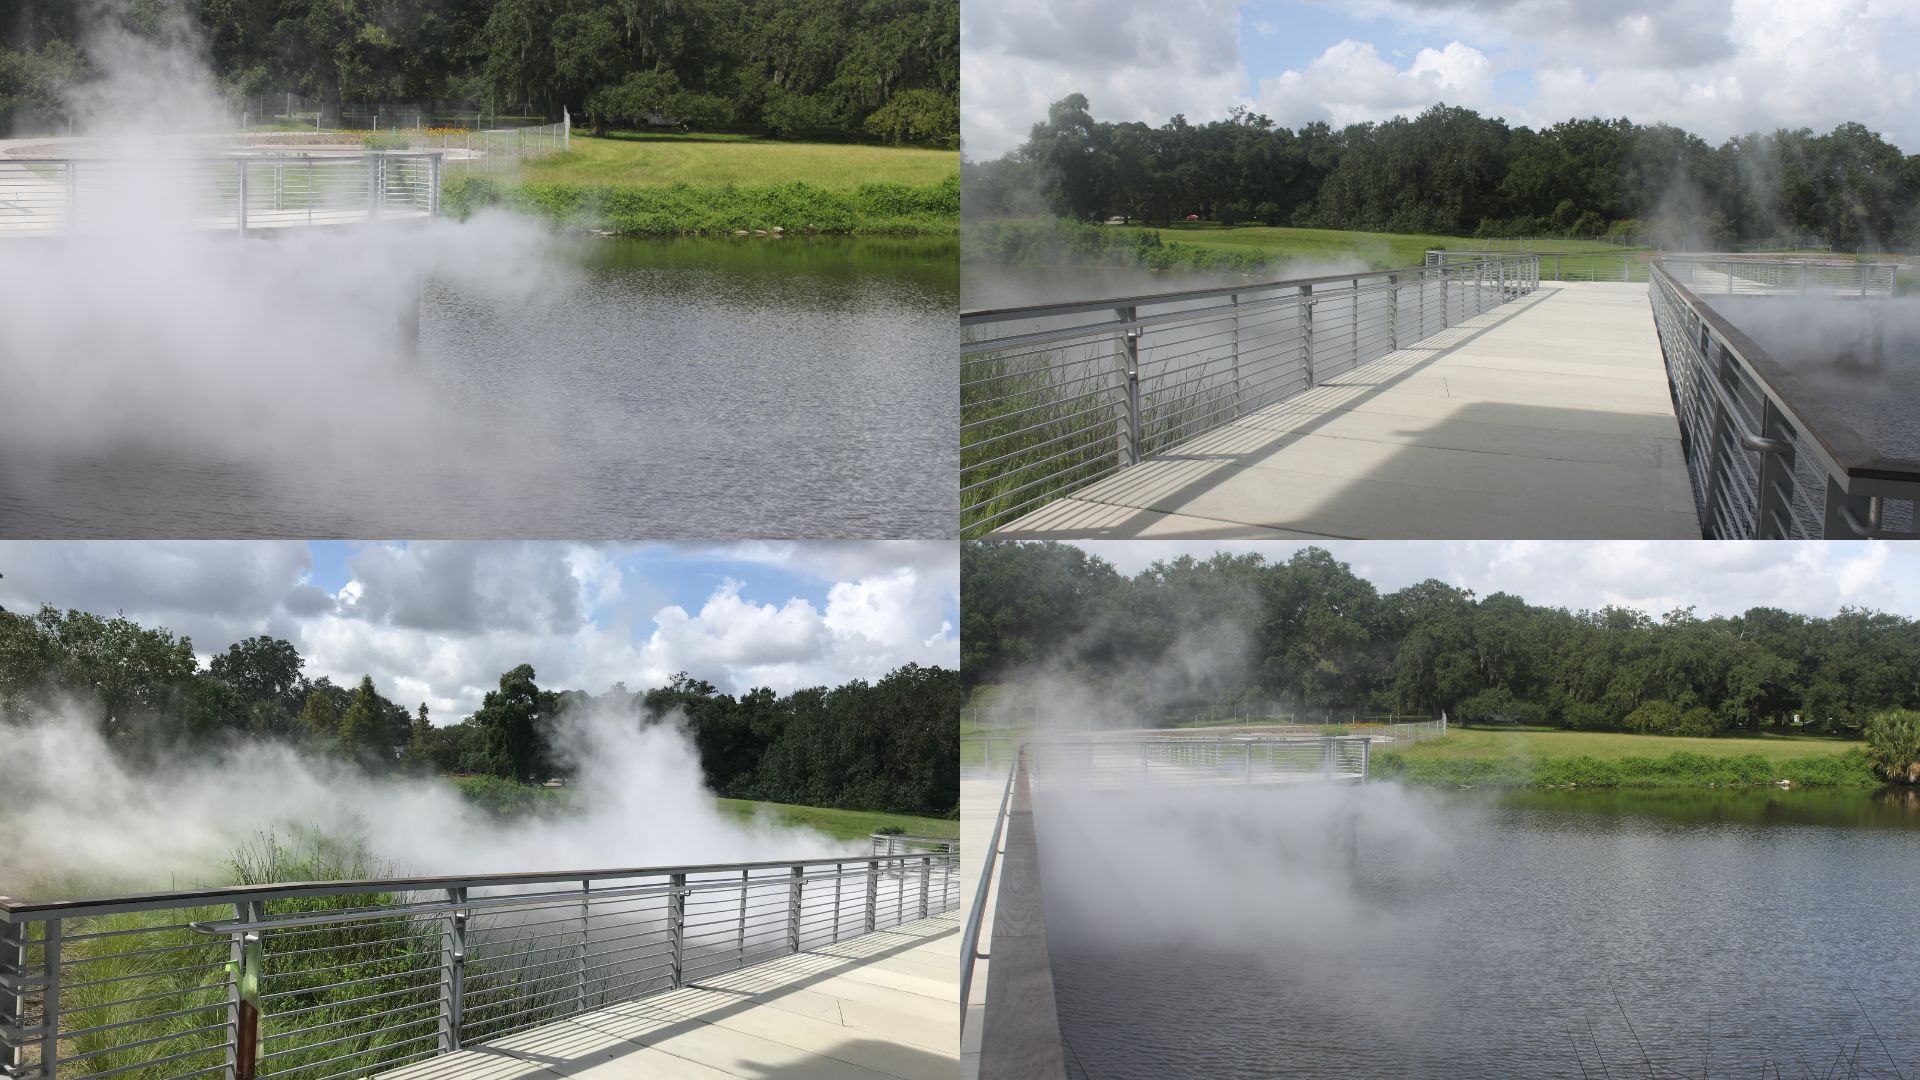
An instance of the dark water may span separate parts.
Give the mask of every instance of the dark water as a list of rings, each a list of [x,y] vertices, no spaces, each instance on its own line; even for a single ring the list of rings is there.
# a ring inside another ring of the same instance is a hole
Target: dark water
[[[1156,794],[1088,806],[1056,798],[1038,807],[1049,936],[1061,1020],[1078,1077],[1887,1077],[1920,1073],[1920,803],[1823,792],[1637,794],[1407,795],[1381,784],[1325,806],[1276,791],[1207,796],[1199,809]]]
[[[1825,417],[1836,418],[1866,440],[1880,457],[1920,463],[1920,420],[1911,405],[1920,393],[1920,298],[1868,299],[1738,296],[1704,296],[1703,298],[1797,378],[1799,394],[1788,395],[1795,408],[1812,408],[1811,421],[1818,428]]]
[[[85,452],[49,451],[44,437],[0,449],[0,536],[22,536],[883,537],[955,535],[957,434],[953,323],[958,294],[957,242],[950,240],[608,241],[567,248],[567,287],[509,305],[436,277],[423,288],[417,352],[406,375],[422,404],[395,407],[381,388],[369,389],[363,408],[378,421],[352,424],[359,403],[328,394],[324,409],[342,422],[330,432],[322,415],[261,422],[257,436],[236,408],[207,425],[239,430],[220,441],[170,437],[89,443]],[[353,320],[352,297],[316,296],[320,319]],[[312,380],[288,379],[285,411],[295,412]],[[259,363],[275,360],[270,330]]]

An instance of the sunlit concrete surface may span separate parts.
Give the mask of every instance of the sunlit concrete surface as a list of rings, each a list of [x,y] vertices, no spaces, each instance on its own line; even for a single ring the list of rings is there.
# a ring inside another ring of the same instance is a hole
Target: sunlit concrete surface
[[[1645,284],[1543,282],[1539,290],[1119,472],[1004,526],[994,535],[1032,538],[1166,537],[1425,538],[1699,538],[1700,532]]]
[[[1006,770],[1010,762],[996,764],[995,774],[969,773],[961,779],[961,843],[960,852],[962,909],[960,915],[962,927],[975,896],[994,823],[1005,788]],[[977,962],[969,995],[967,1024],[961,1046],[963,1080],[973,1080],[978,1076],[980,1047],[981,1017],[984,1011],[985,991],[990,961]],[[987,917],[982,927],[980,949],[990,954],[994,890],[989,886],[986,911]],[[959,941],[953,959],[957,965],[967,943]]]
[[[964,914],[949,913],[700,981],[680,990],[606,1008],[383,1074],[381,1080],[546,1080],[553,1077],[719,1080],[952,1080],[958,1068],[956,943]]]

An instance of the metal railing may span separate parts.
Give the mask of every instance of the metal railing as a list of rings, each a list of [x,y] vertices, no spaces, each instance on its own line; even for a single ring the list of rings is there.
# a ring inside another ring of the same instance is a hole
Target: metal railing
[[[1539,259],[1539,276],[1541,281],[1643,282],[1647,280],[1647,263],[1650,253],[1590,251],[1556,251],[1549,249],[1530,252]],[[1496,250],[1430,249],[1425,254],[1427,265],[1469,264],[1502,255]]]
[[[125,226],[127,214],[159,214],[156,224],[240,232],[300,226],[352,224],[388,219],[425,219],[438,213],[442,171],[441,154],[403,152],[281,153],[264,151],[165,163],[157,168],[111,158],[0,159],[0,236],[56,235]],[[160,205],[171,186],[181,188],[177,205]]]
[[[944,856],[956,851],[959,841],[955,838],[932,837],[901,834],[875,833],[871,837],[872,850],[875,855],[888,856],[911,854],[932,854]]]
[[[959,996],[962,1039],[964,1045],[966,1020],[976,964],[980,960],[990,960],[990,954],[980,952],[980,937],[985,921],[987,901],[1001,849],[1001,841],[1015,783],[1021,768],[1020,754],[1016,751],[1014,759],[1009,763],[1007,778],[984,854],[981,875],[972,900],[961,941],[962,954],[960,992]]]
[[[963,312],[961,466],[962,535],[979,535],[1103,477],[1424,339],[1536,288],[1540,268],[1537,255],[1500,255],[1471,262],[1069,303]]]
[[[1800,383],[1758,343],[1741,332],[1702,298],[1713,294],[1871,296],[1890,295],[1898,267],[1888,264],[1712,257],[1660,258],[1653,265],[1651,304],[1668,374],[1699,519],[1709,539],[1916,537],[1915,501],[1920,499],[1920,465],[1887,461],[1842,418],[1791,396]]]
[[[0,1076],[11,1078],[299,1077],[308,1080],[363,1076],[600,1007],[682,987],[695,979],[954,910],[960,905],[957,857],[952,851],[694,866],[253,886],[78,901],[28,903],[0,900]]]
[[[1366,735],[1264,734],[1227,737],[1129,733],[1084,737],[1034,737],[1020,740],[1014,752],[1038,779],[1098,787],[1130,787],[1192,784],[1292,782],[1298,780],[1364,781],[1370,773],[1370,737]]]

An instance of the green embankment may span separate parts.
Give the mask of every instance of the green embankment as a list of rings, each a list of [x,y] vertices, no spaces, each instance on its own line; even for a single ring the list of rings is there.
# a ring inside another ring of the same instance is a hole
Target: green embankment
[[[1785,781],[1800,787],[1877,787],[1882,783],[1869,765],[1861,742],[1803,736],[1700,738],[1550,730],[1487,731],[1455,730],[1446,737],[1376,754],[1371,765],[1375,776],[1423,785],[1506,787],[1717,787],[1770,785]]]
[[[577,135],[572,150],[535,159],[506,174],[451,169],[443,185],[442,209],[459,219],[486,207],[506,207],[568,228],[597,229],[624,236],[729,235],[738,233],[868,235],[955,234],[959,226],[958,154],[946,151],[833,144],[799,144],[733,137],[655,137],[631,135],[596,139]]]
[[[815,829],[842,840],[860,840],[884,829],[897,829],[909,835],[936,837],[958,837],[958,821],[879,811],[837,809],[717,797],[716,804],[723,813],[744,821],[765,813],[781,824]],[[462,776],[453,779],[468,800],[495,815],[506,818],[561,811],[571,796],[570,789],[517,783],[489,776]]]
[[[847,810],[721,798],[715,802],[722,811],[745,821],[765,812],[784,825],[810,828],[844,840],[860,840],[884,829],[897,829],[908,835],[945,838],[959,838],[959,821],[879,812]]]
[[[1252,273],[1306,267],[1356,264],[1374,270],[1420,266],[1428,249],[1562,252],[1577,256],[1561,263],[1567,276],[1588,277],[1613,274],[1622,256],[1629,256],[1636,280],[1643,280],[1649,251],[1590,240],[1543,238],[1520,242],[1421,234],[1393,234],[1324,229],[1181,223],[1163,229],[1128,225],[1099,226],[1054,219],[989,220],[965,226],[963,257],[974,262],[1043,265],[1068,265]]]
[[[959,155],[954,151],[863,145],[788,142],[725,134],[666,135],[617,133],[598,138],[575,133],[569,150],[529,161],[516,175],[525,183],[661,187],[682,184],[699,187],[766,185],[772,179],[804,181],[824,189],[849,192],[876,181],[913,186],[934,186],[959,175]]]

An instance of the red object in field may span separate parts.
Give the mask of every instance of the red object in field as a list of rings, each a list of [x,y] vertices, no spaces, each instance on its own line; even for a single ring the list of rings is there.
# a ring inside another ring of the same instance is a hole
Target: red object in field
[[[1197,221],[1201,220],[1199,215],[1195,214],[1188,214],[1184,220],[1197,222]]]

